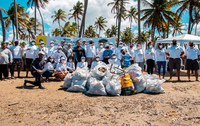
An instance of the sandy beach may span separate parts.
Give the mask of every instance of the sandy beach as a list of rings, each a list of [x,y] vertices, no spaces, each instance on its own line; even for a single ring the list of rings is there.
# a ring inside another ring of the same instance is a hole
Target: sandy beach
[[[191,125],[196,126],[200,126],[200,82],[187,82],[187,77],[181,77],[183,81],[179,82],[174,81],[170,82],[165,82],[163,86],[165,90],[165,94],[156,95],[142,94],[138,94],[131,96],[109,97],[90,97],[80,93],[69,93],[59,89],[63,84],[63,82],[51,82],[42,84],[47,88],[44,91],[37,88],[31,87],[24,89],[23,86],[23,79],[17,79],[5,81],[0,81],[0,125],[3,126],[64,126],[92,126],[96,125],[103,126],[169,126],[167,125],[176,126],[186,126]],[[193,76],[191,80],[195,80]],[[33,81],[33,78],[29,79]]]

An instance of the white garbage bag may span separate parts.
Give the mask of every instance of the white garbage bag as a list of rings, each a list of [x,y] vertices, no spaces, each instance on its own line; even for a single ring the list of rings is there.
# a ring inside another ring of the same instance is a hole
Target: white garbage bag
[[[72,77],[73,77],[71,73],[68,73],[65,78],[64,81],[64,83],[63,88],[67,89],[71,86],[72,82]]]
[[[146,81],[143,76],[139,76],[141,77],[137,77],[138,79],[139,80],[134,82],[134,87],[137,93],[140,93],[144,91],[146,87]]]
[[[130,74],[131,78],[134,83],[138,82],[139,83],[140,82],[142,78],[141,79],[142,74],[142,70],[141,67],[138,66],[138,64],[134,64],[132,65],[125,70],[126,72]]]
[[[144,93],[155,94],[157,94],[164,93],[164,89],[162,88],[162,84],[166,81],[164,79],[160,80],[161,79],[158,79],[157,75],[145,75],[144,77],[146,81],[146,87],[144,91]]]
[[[106,75],[102,81],[104,85],[106,88],[107,95],[108,94],[114,96],[119,96],[121,93],[121,89],[120,76],[119,76],[115,74],[108,74],[107,77]]]
[[[95,78],[93,78],[91,77],[88,81],[89,86],[89,90],[85,93],[91,95],[103,96],[107,95],[104,85],[103,86],[102,81],[100,81]]]
[[[71,87],[68,88],[67,91],[74,92],[85,92],[86,90],[86,88],[85,88],[89,74],[89,73],[88,69],[84,69],[78,68],[74,73],[72,78],[72,82]]]
[[[95,67],[95,68],[91,70],[90,75],[90,76],[95,78],[99,80],[102,80],[105,75],[106,75],[108,71],[108,67],[105,63],[101,62]]]

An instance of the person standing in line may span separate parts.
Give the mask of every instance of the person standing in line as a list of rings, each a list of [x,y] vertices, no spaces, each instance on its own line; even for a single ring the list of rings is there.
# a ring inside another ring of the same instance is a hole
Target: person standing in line
[[[103,43],[99,43],[99,48],[97,48],[97,51],[96,53],[99,57],[101,62],[102,60],[103,62],[103,53],[105,49],[104,48]]]
[[[142,69],[143,72],[144,70],[145,56],[141,46],[140,44],[137,44],[137,48],[134,53],[134,62],[138,64]]]
[[[153,74],[153,72],[155,65],[155,51],[153,47],[152,42],[150,42],[147,44],[147,48],[145,52],[146,61],[147,67],[147,73],[149,74]]]
[[[91,65],[96,56],[96,48],[93,41],[91,39],[88,46],[87,45],[86,54],[86,60],[88,63],[88,67],[91,68]]]
[[[87,43],[85,39],[82,41],[82,47],[86,52],[87,47]]]
[[[184,51],[183,48],[177,45],[177,41],[175,40],[172,41],[172,46],[171,46],[167,49],[166,53],[169,57],[169,63],[170,75],[170,79],[168,80],[171,80],[173,75],[173,70],[174,68],[178,71],[177,72],[178,81],[180,81],[180,77],[181,61],[181,56],[184,55]]]
[[[76,43],[76,47],[74,47],[73,51],[74,55],[75,63],[76,66],[78,62],[81,62],[81,57],[86,57],[85,49],[82,47],[81,48],[81,43],[79,39]]]
[[[44,52],[44,60],[47,60],[48,56],[47,58],[48,52],[48,50],[45,46],[44,42],[42,41],[40,41],[40,46],[36,51],[35,59],[36,58],[38,57],[38,53],[41,51]]]
[[[73,48],[71,43],[68,44],[68,45],[67,58],[72,57],[73,57]]]
[[[122,56],[121,51],[124,46],[123,47],[123,42],[119,42],[119,46],[116,48],[114,53],[115,53],[119,61],[120,59],[121,61]]]
[[[13,46],[10,48],[13,56],[13,61],[12,65],[10,69],[11,69],[11,79],[14,79],[14,74],[15,68],[17,65],[18,77],[19,79],[20,77],[20,73],[22,65],[22,61],[23,51],[21,47],[19,45],[19,41],[15,41]]]
[[[65,55],[65,56],[69,55],[67,53],[66,43],[67,44],[64,39],[63,41],[62,39],[61,43],[62,51]]]
[[[24,87],[28,86],[27,85],[27,83],[31,84],[35,86],[37,86],[41,89],[45,89],[41,84],[42,80],[42,76],[43,72],[42,69],[43,71],[45,63],[44,60],[44,55],[45,55],[43,51],[39,51],[38,54],[38,58],[36,58],[33,62],[31,66],[32,68],[32,72],[31,72],[34,77],[35,77],[35,81],[24,80]]]
[[[187,49],[185,54],[186,56],[187,61],[186,62],[186,66],[188,78],[189,81],[191,81],[190,78],[190,71],[193,70],[194,70],[196,79],[197,82],[198,80],[198,76],[199,76],[198,72],[199,68],[198,60],[200,57],[200,50],[194,47],[194,46],[193,42],[189,42],[189,48]]]
[[[135,50],[134,49],[133,44],[130,44],[129,49],[128,47],[128,51],[131,57],[131,62],[130,60],[131,64],[134,64],[134,54]]]
[[[54,45],[54,41],[51,41],[50,43],[50,47],[48,48],[48,52],[47,57],[54,56],[54,55],[56,51],[56,47]]]
[[[12,64],[13,60],[12,54],[10,50],[6,47],[6,43],[4,42],[1,43],[0,54],[0,80],[3,80],[2,74],[4,77],[4,79],[8,79],[8,65],[11,64]]]
[[[35,40],[32,40],[30,44],[29,43],[28,47],[25,47],[25,51],[26,65],[26,79],[28,76],[28,74],[31,69],[31,65],[34,59],[35,59],[35,55],[37,48],[37,46],[35,44]]]
[[[109,60],[112,56],[113,52],[114,51],[110,49],[109,45],[107,45],[106,44],[105,49],[103,53],[103,61],[104,63],[109,64]]]
[[[62,57],[66,58],[66,56],[64,52],[63,53],[62,48],[63,47],[59,46],[58,45],[57,50],[54,54],[53,57],[56,64],[59,63],[60,63],[61,56]]]
[[[166,71],[166,52],[162,44],[160,43],[158,43],[158,47],[155,52],[155,58],[157,63],[158,69],[159,78],[161,79],[161,67],[163,70],[162,72],[163,78],[164,79]]]

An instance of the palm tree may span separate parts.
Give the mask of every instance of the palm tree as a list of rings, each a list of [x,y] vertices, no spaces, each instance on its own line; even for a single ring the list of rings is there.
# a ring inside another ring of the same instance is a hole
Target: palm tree
[[[69,17],[69,19],[74,18],[74,19],[77,24],[77,27],[78,31],[80,26],[79,25],[79,20],[81,20],[81,17],[79,17],[83,15],[83,3],[79,1],[76,3],[77,4],[72,7],[74,8],[69,11],[73,13],[68,14],[72,16]]]
[[[197,9],[195,12],[195,16],[194,14],[195,18],[194,23],[196,24],[195,31],[195,35],[197,35],[198,23],[199,25],[200,19],[200,9]]]
[[[54,11],[54,15],[52,17],[53,19],[54,17],[53,22],[58,21],[58,24],[61,32],[61,26],[60,22],[61,20],[65,22],[67,21],[65,20],[67,16],[65,11],[62,10],[62,9],[58,9],[60,10]]]
[[[107,38],[112,37],[111,34],[111,30],[112,29],[108,28],[105,33],[105,35]]]
[[[117,26],[113,25],[111,27],[111,35],[113,36],[117,36],[118,30]]]
[[[137,17],[137,11],[135,7],[131,6],[130,10],[126,11],[128,12],[127,17],[129,19],[130,23],[130,29],[132,26],[131,27],[133,20],[136,22],[138,18]]]
[[[59,28],[55,28],[52,32],[52,36],[60,36],[62,32],[61,32]]]
[[[41,13],[40,8],[43,8],[44,9],[46,5],[47,3],[48,5],[49,0],[28,0],[27,5],[35,8],[35,18],[36,20],[35,21],[37,21],[37,8],[38,10],[42,21],[43,35],[45,34],[44,26],[44,22],[43,17]],[[35,30],[34,28],[35,32],[34,30],[35,34],[36,36],[37,27],[36,29],[37,23],[38,22],[35,22]]]
[[[72,25],[70,22],[66,22],[63,28],[63,31],[61,36],[69,37],[73,37],[77,36],[75,35],[78,31],[77,26],[77,24],[73,22]]]
[[[183,31],[182,27],[185,26],[181,23],[181,19],[178,17],[175,21],[177,22],[173,25],[171,26],[173,27],[172,36],[176,36],[178,34],[176,33],[182,34],[182,29]]]
[[[25,8],[21,6],[18,4],[16,5],[17,7],[18,23],[20,27],[19,26],[17,31],[16,29],[16,32],[18,32],[19,29],[19,33],[20,34],[22,34],[23,30],[22,32],[22,28],[28,28],[29,26],[27,24],[28,20],[26,19],[30,17],[29,16],[28,13],[25,12]],[[13,3],[12,3],[10,8],[8,9],[7,13],[8,17],[3,18],[5,19],[6,29],[8,28],[10,24],[12,24],[13,34],[13,41],[15,38],[15,36],[17,33],[15,34],[15,29],[16,27],[17,29],[16,24],[15,19],[16,21],[15,17],[16,18],[14,11],[15,13],[15,7]]]
[[[85,23],[87,10],[88,2],[88,0],[84,0],[84,11],[82,19],[81,26],[79,32],[79,38],[83,36],[81,35],[84,35],[85,29]]]
[[[114,1],[108,4],[109,7],[109,5],[113,5],[113,6],[111,10],[111,12],[117,14],[117,19],[116,20],[118,21],[115,21],[119,24],[117,25],[118,27],[118,37],[117,46],[118,48],[120,38],[120,34],[121,30],[120,32],[121,26],[121,20],[123,16],[126,11],[126,6],[125,5],[129,3],[128,1],[130,0],[114,0]]]
[[[106,18],[105,18],[101,16],[97,18],[96,19],[95,24],[94,24],[96,29],[100,30],[99,31],[98,37],[100,37],[100,33],[103,29],[104,31],[106,26],[107,28],[106,23],[107,23]]]
[[[18,13],[17,9],[17,5],[16,0],[14,0],[14,12],[15,16],[14,20],[15,18],[14,22],[15,20],[16,32],[16,39],[18,39],[18,26],[19,28],[18,23],[18,16],[17,11]]]
[[[132,32],[131,29],[132,28],[127,27],[127,29],[126,27],[122,33],[121,37],[123,42],[127,43],[131,43],[133,38],[134,37]]]
[[[92,38],[96,37],[96,33],[93,26],[91,25],[89,26],[88,27],[85,32],[84,36],[88,38]]]
[[[150,37],[150,32],[148,31],[142,31],[141,34],[140,39],[139,41],[139,36],[136,36],[135,41],[135,43],[146,43],[146,46],[148,41],[149,41]]]
[[[146,8],[140,11],[143,15],[144,16],[140,19],[144,21],[144,27],[151,27],[152,30],[151,39],[154,40],[155,31],[162,32],[161,30],[164,28],[166,28],[168,24],[167,22],[169,22],[171,24],[175,24],[175,20],[174,19],[178,16],[175,13],[170,10],[173,4],[172,3],[174,2],[169,2],[166,0],[156,0],[152,1],[152,3],[147,0],[143,0],[143,4],[148,8]]]
[[[194,11],[199,8],[200,8],[200,1],[198,0],[181,0],[177,2],[176,1],[175,5],[180,5],[180,6],[177,10],[177,12],[179,15],[181,17],[183,13],[184,12],[188,10],[190,11],[188,11],[189,15],[188,30],[188,34],[191,34],[193,28],[194,20],[195,20],[193,16]]]
[[[6,39],[6,36],[5,25],[3,17],[2,11],[7,14],[6,10],[2,8],[0,8],[0,20],[2,28],[3,41],[7,40]]]

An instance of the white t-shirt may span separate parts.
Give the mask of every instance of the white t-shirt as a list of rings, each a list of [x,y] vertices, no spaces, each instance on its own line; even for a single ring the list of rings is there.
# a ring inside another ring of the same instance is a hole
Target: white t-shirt
[[[109,62],[110,65],[113,65],[119,67],[117,68],[121,68],[121,64],[120,60],[116,59],[110,59]]]
[[[22,58],[22,54],[23,52],[21,47],[19,46],[12,46],[11,49],[12,55],[13,53],[13,58],[16,59],[21,59]]]
[[[54,67],[52,63],[49,62],[44,65],[44,69],[41,71],[45,72],[45,71],[54,69]]]
[[[88,63],[86,62],[78,62],[77,64],[77,68],[87,68],[88,67]]]
[[[146,49],[145,54],[146,60],[150,59],[155,60],[155,51],[152,47],[152,49]]]
[[[132,57],[131,60],[134,60],[134,56],[136,55],[134,55],[135,51],[133,47],[132,50],[130,47],[128,50],[131,57]]]
[[[67,69],[67,65],[66,64],[58,63],[56,67],[56,71],[66,71]]]
[[[175,46],[171,46],[167,49],[166,53],[167,52],[171,55],[168,57],[173,58],[180,58],[181,52],[184,52],[183,48],[179,46],[173,47]]]
[[[48,51],[49,50],[45,47],[40,48],[42,47],[39,48],[37,49],[35,55],[36,53],[35,58],[38,58],[38,53],[41,51],[43,51],[45,55],[44,54],[44,59],[47,59]]]
[[[200,54],[200,50],[194,47],[195,48],[190,48],[190,46],[186,51],[187,60],[188,59],[194,60],[199,58],[198,57]]]
[[[161,49],[160,51],[160,49],[156,49],[155,53],[156,61],[166,61],[166,53],[165,55],[166,50],[165,49]]]
[[[105,49],[103,47],[102,49],[98,48],[96,54],[97,52],[97,54],[100,58],[101,62],[103,59],[103,53]]]
[[[88,45],[86,51],[86,57],[89,58],[94,58],[96,55],[96,50],[95,46],[92,46]]]
[[[67,67],[71,72],[74,71],[75,71],[75,64],[72,62],[67,62]]]
[[[33,45],[35,46],[30,46],[32,45],[29,46],[25,48],[26,58],[35,59],[35,55],[37,48],[37,46]]]
[[[60,58],[63,57],[67,58],[66,57],[66,56],[63,51],[59,52],[57,51],[55,52],[53,57],[55,62],[58,63],[60,62]]]
[[[93,69],[99,64],[103,62],[100,61],[96,62],[98,61],[93,61],[91,65],[91,69]]]
[[[54,55],[56,51],[56,50],[55,46],[48,48],[48,52],[47,57],[54,56]]]
[[[72,50],[71,48],[67,50],[67,57],[72,56],[73,56],[73,48]]]
[[[138,49],[140,50],[136,49],[135,51],[135,55],[134,58],[135,56],[135,61],[136,63],[143,62],[144,62],[144,51],[143,53],[142,49]]]

